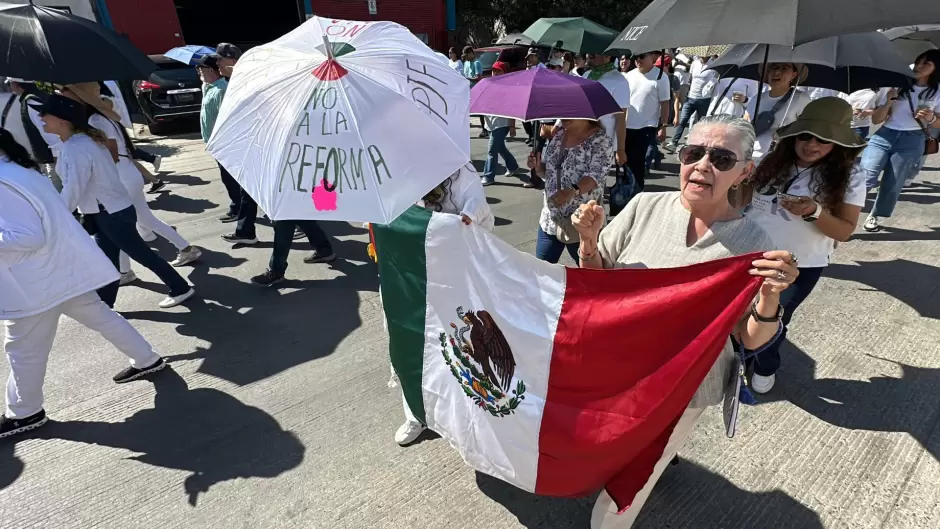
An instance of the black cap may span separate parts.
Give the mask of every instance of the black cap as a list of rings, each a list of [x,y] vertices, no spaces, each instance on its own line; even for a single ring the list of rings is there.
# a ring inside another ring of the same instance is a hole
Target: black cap
[[[222,58],[228,58],[232,59],[237,60],[242,56],[242,50],[233,44],[229,43],[220,43],[216,48],[216,55]]]
[[[58,94],[52,94],[42,104],[29,105],[34,108],[42,115],[51,115],[69,122],[80,127],[88,127],[86,106],[82,103]]]
[[[210,68],[215,70],[219,69],[218,63],[218,59],[221,58],[216,54],[207,54],[198,59],[196,65],[199,67],[203,67]]]

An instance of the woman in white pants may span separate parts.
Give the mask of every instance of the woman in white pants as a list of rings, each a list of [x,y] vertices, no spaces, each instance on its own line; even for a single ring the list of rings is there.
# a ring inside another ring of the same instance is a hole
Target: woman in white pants
[[[133,163],[125,130],[119,122],[120,116],[109,107],[110,102],[105,101],[101,98],[98,83],[81,83],[73,85],[69,85],[62,90],[62,94],[85,103],[89,111],[88,123],[92,127],[101,131],[118,154],[118,172],[121,180],[129,194],[137,214],[138,230],[145,239],[149,232],[155,233],[167,240],[176,247],[179,252],[177,258],[169,263],[176,268],[195,261],[201,257],[201,250],[191,245],[170,226],[156,217],[149,208],[143,189],[144,182],[141,173]],[[121,283],[125,284],[137,279],[130,267],[130,258],[121,251],[120,260]]]
[[[60,318],[63,314],[100,333],[129,358],[131,364],[112,379],[117,383],[128,382],[164,368],[166,362],[127,321],[106,306],[96,294],[96,290],[117,280],[118,274],[109,260],[72,216],[50,181],[42,176],[24,148],[18,144],[6,130],[0,129],[0,319],[5,320],[5,349],[11,370],[7,385],[5,414],[0,419],[0,439],[40,427],[46,422],[42,390],[46,368]]]

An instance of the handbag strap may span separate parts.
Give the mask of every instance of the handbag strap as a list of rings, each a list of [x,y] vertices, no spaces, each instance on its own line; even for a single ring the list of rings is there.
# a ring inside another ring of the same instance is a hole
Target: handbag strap
[[[912,99],[913,91],[912,89],[907,95],[907,97],[912,114],[914,117],[915,122],[917,122],[921,129],[929,140],[931,137],[926,126],[918,119],[916,117],[916,112],[914,108]]]

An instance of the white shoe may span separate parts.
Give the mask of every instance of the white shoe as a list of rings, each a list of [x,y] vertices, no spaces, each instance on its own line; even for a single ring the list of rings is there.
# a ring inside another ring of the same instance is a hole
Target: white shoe
[[[195,295],[195,291],[192,287],[186,292],[178,296],[173,297],[169,296],[159,303],[159,307],[165,309],[174,307],[184,302],[190,298]]]
[[[155,172],[159,172],[162,161],[162,156],[157,154],[152,165]]]
[[[175,267],[180,267],[195,261],[201,257],[202,253],[198,247],[192,246],[190,250],[188,251],[183,250],[179,252],[177,258],[169,263]]]
[[[417,422],[407,421],[397,430],[395,437],[395,442],[401,446],[406,446],[414,442],[426,428],[425,426]]]
[[[882,226],[880,218],[876,216],[870,215],[863,226],[864,231],[872,232],[879,231]]]
[[[142,239],[146,242],[153,242],[157,240],[157,236],[156,233],[151,231],[146,236],[142,235],[141,236]]]
[[[752,375],[750,382],[751,389],[758,394],[766,394],[775,386],[775,374],[768,376],[757,375],[756,373]]]
[[[138,278],[132,269],[125,273],[121,273],[120,281],[119,282],[119,286],[124,286],[128,284],[132,283],[138,280]]]

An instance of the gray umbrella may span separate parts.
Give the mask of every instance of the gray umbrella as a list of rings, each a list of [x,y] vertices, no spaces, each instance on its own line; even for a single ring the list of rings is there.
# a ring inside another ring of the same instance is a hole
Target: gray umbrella
[[[795,47],[758,44],[736,44],[709,67],[717,71],[724,77],[736,77],[759,80],[763,63],[799,63],[808,67],[808,75],[800,84],[806,86],[832,89],[847,93],[867,88],[894,87],[907,86],[913,78],[909,65],[910,60],[902,56],[891,44],[887,37],[879,32],[871,32],[826,38]]]
[[[936,49],[940,44],[940,25],[921,25],[917,26],[906,26],[893,28],[883,31],[884,35],[893,41],[896,48],[906,57],[911,61],[920,54],[929,49]]]
[[[940,1],[932,0],[654,0],[620,34],[610,48],[628,48],[639,53],[647,51],[684,46],[761,43],[795,46],[828,37],[920,23],[924,21],[940,22]]]

